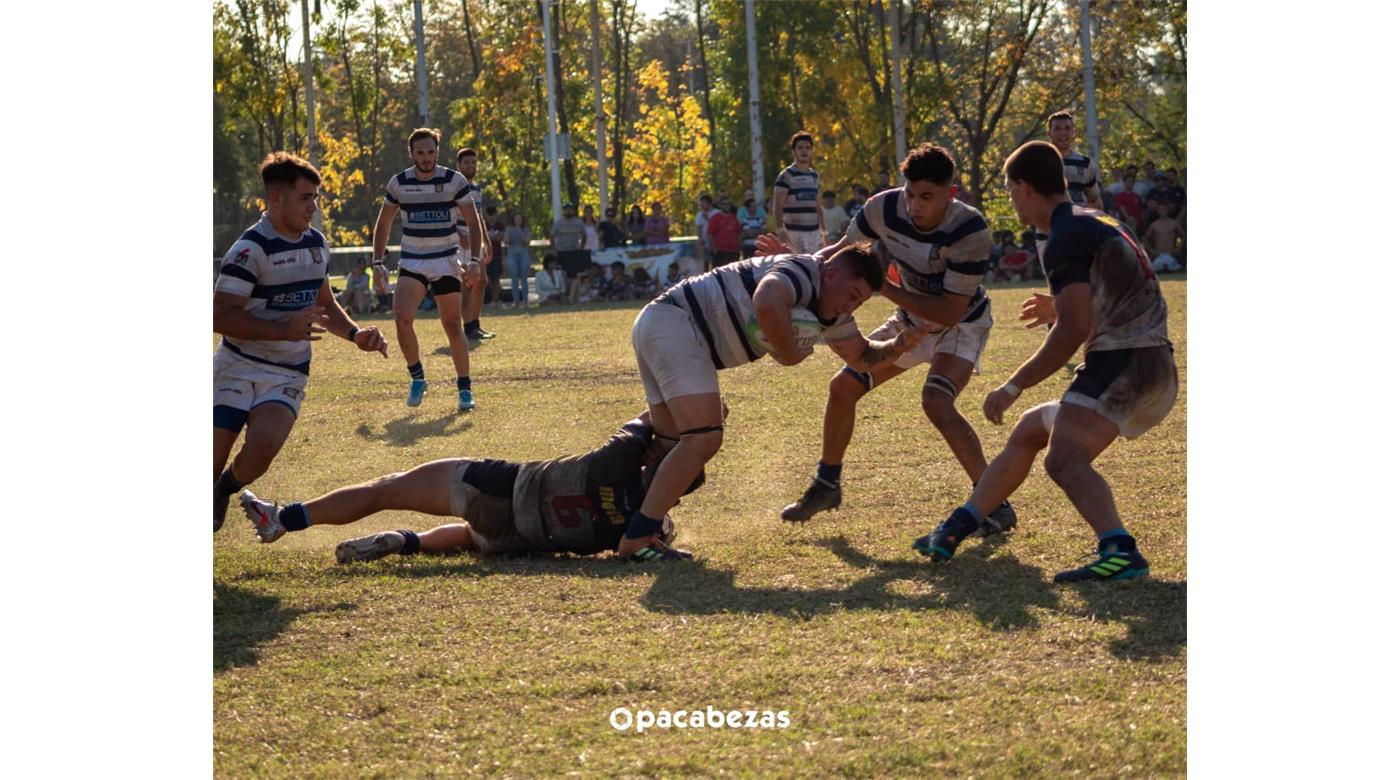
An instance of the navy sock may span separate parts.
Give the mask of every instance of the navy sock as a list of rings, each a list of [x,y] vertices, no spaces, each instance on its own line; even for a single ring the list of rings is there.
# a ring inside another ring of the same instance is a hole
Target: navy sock
[[[1115,528],[1098,535],[1099,543],[1099,550],[1102,551],[1112,546],[1121,551],[1136,551],[1135,538],[1126,532],[1122,526]]]
[[[817,468],[817,479],[822,481],[832,487],[835,487],[839,485],[843,464],[839,463],[835,464],[829,464],[819,460]]]
[[[457,379],[457,387],[458,391],[467,390],[471,390],[471,378],[468,376],[459,376]]]
[[[289,531],[296,531],[303,530],[312,524],[309,516],[302,503],[292,503],[281,508],[277,520]]]
[[[406,367],[412,379],[421,381],[424,380],[424,373],[421,361],[420,361]]]
[[[417,534],[410,530],[399,530],[398,532],[405,537],[405,541],[403,546],[399,552],[402,555],[411,555],[420,552],[420,540]]]
[[[976,531],[980,523],[976,516],[965,507],[958,507],[952,514],[945,523],[960,536],[966,536]]]
[[[632,516],[627,527],[625,535],[626,539],[634,539],[651,536],[661,530],[663,524],[660,520],[648,517],[639,508]]]
[[[480,328],[479,318],[464,324],[464,331],[467,333],[472,333],[478,331]]]
[[[231,496],[235,494],[244,487],[246,483],[239,482],[234,476],[232,470],[232,466],[228,466],[221,474],[215,485],[215,490],[220,496],[225,497]]]
[[[984,516],[970,501],[960,507],[979,524],[986,519]]]

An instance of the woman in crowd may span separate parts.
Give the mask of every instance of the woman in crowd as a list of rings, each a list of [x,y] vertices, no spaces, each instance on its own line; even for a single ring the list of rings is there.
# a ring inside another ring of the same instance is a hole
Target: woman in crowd
[[[519,306],[528,303],[528,276],[530,265],[529,244],[531,237],[523,216],[519,211],[512,214],[512,222],[505,232],[506,256],[507,271],[511,279],[512,305]]]
[[[632,245],[639,245],[645,243],[645,231],[646,219],[639,205],[633,205],[628,215],[626,222],[626,230]]]

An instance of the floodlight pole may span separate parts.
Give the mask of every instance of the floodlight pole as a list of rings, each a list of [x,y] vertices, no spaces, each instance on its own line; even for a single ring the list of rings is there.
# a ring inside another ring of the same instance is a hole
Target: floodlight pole
[[[1100,161],[1100,139],[1096,111],[1094,77],[1091,48],[1091,17],[1089,11],[1089,0],[1080,0],[1081,42],[1084,76],[1086,139],[1090,149],[1090,158],[1096,161]]]
[[[749,113],[751,137],[751,158],[753,173],[753,189],[756,201],[760,205],[764,202],[766,194],[762,156],[762,148],[760,114],[760,97],[758,75],[758,58],[756,44],[754,0],[745,0],[745,14],[747,49],[747,58],[750,96],[749,103]]]
[[[591,66],[594,91],[597,172],[599,183],[599,215],[604,216],[609,205],[606,136],[606,121],[603,109],[601,73],[600,36],[599,18],[597,0],[590,0],[590,11],[592,34]]]
[[[311,42],[310,23],[308,4],[309,0],[301,0],[301,9],[304,52],[304,75],[306,98],[307,128],[307,159],[313,167],[317,166],[318,155],[315,108],[314,55]],[[320,230],[322,226],[322,211],[318,208],[313,217],[313,226]]]
[[[894,164],[898,166],[904,159],[907,152],[904,95],[902,83],[901,64],[902,57],[900,24],[901,0],[890,0],[887,14],[890,31],[892,64],[891,77],[893,113],[893,127],[896,159]],[[897,174],[898,180],[902,183],[903,178],[902,174]]]
[[[550,15],[551,0],[540,0],[542,12],[546,74],[548,129],[545,145],[550,165],[551,191],[551,204],[554,221],[560,219],[562,213],[560,187],[559,156],[557,146],[558,139],[556,111],[554,48]]]
[[[417,53],[416,54],[416,73],[418,89],[418,103],[421,127],[429,127],[429,114],[427,92],[425,57],[425,47],[422,5],[422,0],[414,0],[414,21]]]

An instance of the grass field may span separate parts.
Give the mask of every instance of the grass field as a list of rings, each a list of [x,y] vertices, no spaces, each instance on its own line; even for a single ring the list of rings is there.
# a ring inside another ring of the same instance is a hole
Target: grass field
[[[765,360],[720,374],[730,413],[724,447],[708,469],[708,484],[673,513],[694,561],[642,567],[606,558],[400,558],[340,567],[331,554],[337,541],[379,529],[431,527],[436,519],[389,512],[346,527],[317,527],[259,546],[236,504],[214,543],[214,752],[219,776],[645,775],[693,773],[828,776],[1179,776],[1186,772],[1186,282],[1164,281],[1183,392],[1166,422],[1137,441],[1116,443],[1100,461],[1126,521],[1153,567],[1147,580],[1073,587],[1051,585],[1050,576],[1083,560],[1095,538],[1038,464],[1015,499],[1022,523],[1008,541],[966,543],[956,559],[936,571],[909,546],[969,493],[968,481],[919,407],[923,371],[910,371],[863,400],[843,477],[845,505],[798,528],[779,521],[777,511],[805,488],[818,457],[827,381],[840,362],[825,349],[793,369]],[[487,315],[485,325],[500,335],[472,353],[478,411],[457,415],[446,339],[434,318],[418,324],[431,388],[421,408],[404,407],[407,375],[395,349],[387,361],[334,339],[320,342],[302,416],[272,470],[252,487],[259,495],[288,502],[441,457],[547,458],[592,449],[644,405],[628,333],[638,308],[617,306]],[[983,364],[959,402],[992,457],[1010,432],[981,419],[981,399],[1034,350],[1045,331],[1023,331],[1014,315],[1029,286],[994,288],[995,325]],[[702,710],[788,710],[788,729],[693,729],[619,733],[607,724],[613,708]],[[1061,374],[1026,392],[1011,415],[1062,393],[1068,378]],[[857,314],[866,331],[888,316],[891,306],[878,296]]]

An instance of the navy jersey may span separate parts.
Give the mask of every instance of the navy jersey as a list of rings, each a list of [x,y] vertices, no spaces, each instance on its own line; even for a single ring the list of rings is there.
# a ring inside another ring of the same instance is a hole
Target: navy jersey
[[[1066,202],[1057,206],[1052,214],[1049,236],[1042,251],[1042,267],[1054,295],[1073,283],[1089,283],[1092,289],[1092,317],[1091,332],[1085,347],[1086,352],[1170,345],[1166,327],[1167,309],[1146,253],[1128,228],[1113,218],[1096,210]]]

